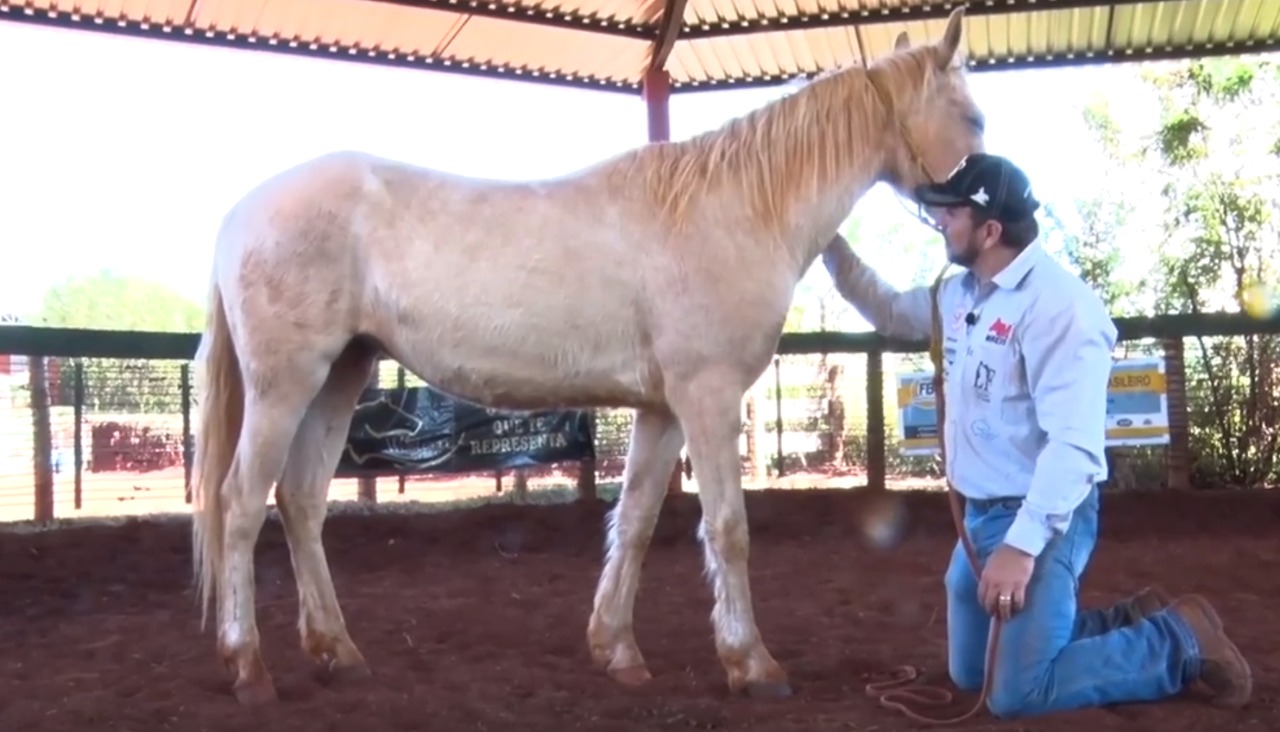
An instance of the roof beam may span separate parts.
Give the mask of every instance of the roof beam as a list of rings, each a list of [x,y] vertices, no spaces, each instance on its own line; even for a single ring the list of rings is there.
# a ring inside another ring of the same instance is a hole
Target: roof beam
[[[683,26],[683,17],[688,0],[666,0],[662,17],[654,45],[649,67],[651,71],[657,71],[664,67]]]
[[[917,21],[946,19],[954,8],[964,3],[949,2],[945,4],[917,6],[906,5],[876,10],[858,10],[828,11],[790,16],[757,17],[731,21],[708,22],[686,26],[681,33],[682,40],[713,38],[765,32],[776,32],[841,27],[859,27]],[[1176,5],[1176,1],[1160,0],[1008,0],[999,3],[989,2],[966,5],[965,18],[1076,9],[1109,8],[1128,5]]]

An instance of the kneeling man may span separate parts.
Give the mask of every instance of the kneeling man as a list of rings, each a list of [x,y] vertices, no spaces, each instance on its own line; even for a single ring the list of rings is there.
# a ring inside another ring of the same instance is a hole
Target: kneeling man
[[[962,544],[957,543],[945,574],[949,669],[955,685],[974,692],[982,687],[990,619],[996,613],[1005,619],[988,707],[996,716],[1010,718],[1117,703],[1156,700],[1174,695],[1196,679],[1205,682],[1218,706],[1241,707],[1251,696],[1251,670],[1206,599],[1192,595],[1171,601],[1156,589],[1147,589],[1109,609],[1079,609],[1076,588],[1098,538],[1099,483],[1107,478],[1104,452],[1107,391],[1117,332],[1100,298],[1086,284],[1047,255],[1038,244],[1037,203],[1026,175],[1004,157],[978,153],[967,158],[945,182],[921,188],[916,197],[934,213],[951,262],[968,270],[945,279],[939,290],[945,395],[946,476],[966,501],[965,524],[984,569],[975,577]],[[822,257],[841,295],[883,334],[921,341],[932,336],[933,301],[927,286],[899,293],[864,264],[838,236]]]

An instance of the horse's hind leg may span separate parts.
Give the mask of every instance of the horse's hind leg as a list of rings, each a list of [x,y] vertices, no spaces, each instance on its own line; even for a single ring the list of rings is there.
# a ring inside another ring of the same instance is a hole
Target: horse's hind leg
[[[246,372],[244,417],[234,461],[221,490],[224,507],[224,562],[219,583],[219,644],[224,661],[235,676],[234,693],[244,705],[275,700],[276,694],[272,680],[262,660],[254,604],[254,548],[267,512],[267,499],[271,488],[281,474],[297,425],[323,379],[322,363],[317,362],[314,369],[288,367],[303,361],[296,354],[280,355],[290,359],[288,364],[257,364]]]
[[[718,654],[725,668],[731,692],[745,691],[753,696],[778,696],[790,694],[785,672],[766,649],[755,620],[748,575],[749,535],[742,487],[738,441],[741,430],[740,407],[745,387],[739,388],[737,374],[708,369],[689,378],[670,381],[668,398],[682,425],[691,458],[703,514],[699,529],[706,569],[714,591],[713,624]]]
[[[609,515],[605,562],[596,591],[593,610],[588,626],[588,643],[594,660],[606,668],[612,677],[622,683],[635,684],[647,681],[650,677],[634,637],[633,609],[645,553],[654,530],[672,466],[683,443],[683,436],[674,415],[662,409],[644,409],[636,411],[626,463],[622,490],[617,504]]]
[[[348,634],[336,595],[322,543],[321,533],[326,514],[329,485],[340,458],[356,403],[377,361],[377,351],[358,342],[352,342],[331,367],[327,380],[305,414],[294,439],[276,494],[277,503],[288,543],[299,596],[299,630],[303,649],[323,665],[320,669],[336,679],[366,676],[368,672],[364,659]]]

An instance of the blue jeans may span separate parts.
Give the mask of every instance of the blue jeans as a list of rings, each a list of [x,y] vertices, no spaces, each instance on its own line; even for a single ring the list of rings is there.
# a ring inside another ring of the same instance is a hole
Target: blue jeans
[[[1115,703],[1150,701],[1172,696],[1199,674],[1198,644],[1186,623],[1166,610],[1128,626],[1122,607],[1077,610],[1078,581],[1096,544],[1098,533],[1098,492],[1096,486],[1073,516],[1068,532],[1052,540],[1038,558],[1027,590],[1025,607],[1003,625],[988,709],[1000,718],[1024,717]],[[961,690],[977,692],[982,688],[991,618],[978,602],[977,582],[962,544],[957,542],[945,578],[950,678]],[[985,563],[1014,520],[1020,499],[966,502],[965,523],[981,563]]]

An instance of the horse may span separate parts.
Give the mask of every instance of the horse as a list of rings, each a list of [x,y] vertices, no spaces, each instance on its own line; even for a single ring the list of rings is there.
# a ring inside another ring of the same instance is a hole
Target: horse
[[[275,174],[250,190],[228,210],[217,231],[205,327],[196,356],[200,398],[192,489],[194,585],[204,631],[211,605],[216,608],[217,650],[241,705],[267,703],[279,698],[260,651],[254,596],[254,552],[273,485],[298,589],[300,645],[333,679],[366,677],[370,668],[347,631],[321,541],[328,492],[356,403],[380,357],[386,355],[444,393],[498,410],[625,408],[635,410],[621,493],[606,522],[607,544],[586,632],[591,659],[618,684],[638,685],[651,678],[633,633],[633,608],[641,570],[672,466],[687,443],[702,513],[698,535],[712,592],[715,646],[731,692],[783,696],[791,692],[787,674],[767,649],[755,620],[748,575],[749,538],[738,456],[741,399],[772,361],[796,285],[864,193],[882,180],[908,198],[916,185],[940,179],[966,155],[983,149],[982,116],[967,88],[961,45],[963,9],[956,9],[938,42],[913,47],[900,35],[892,53],[872,64],[831,71],[777,100],[690,140],[646,144],[558,178],[516,182],[479,180],[349,150],[329,153]]]

